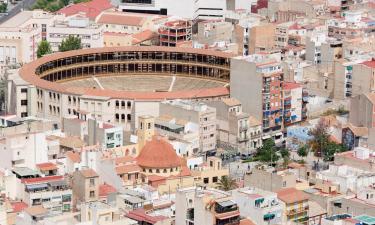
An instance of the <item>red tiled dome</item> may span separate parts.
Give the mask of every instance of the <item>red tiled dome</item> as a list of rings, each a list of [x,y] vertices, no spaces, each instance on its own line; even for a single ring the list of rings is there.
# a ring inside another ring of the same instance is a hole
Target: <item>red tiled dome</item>
[[[160,138],[154,138],[145,144],[136,160],[139,166],[149,168],[168,168],[179,167],[181,164],[180,158],[177,155],[172,145],[166,141]]]

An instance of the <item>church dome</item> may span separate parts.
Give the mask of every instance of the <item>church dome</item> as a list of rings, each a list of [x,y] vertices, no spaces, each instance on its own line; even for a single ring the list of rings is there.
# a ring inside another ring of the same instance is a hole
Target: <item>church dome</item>
[[[181,161],[171,144],[159,137],[154,137],[151,141],[147,142],[140,152],[139,156],[137,158],[137,164],[142,167],[149,168],[172,168],[181,166]]]

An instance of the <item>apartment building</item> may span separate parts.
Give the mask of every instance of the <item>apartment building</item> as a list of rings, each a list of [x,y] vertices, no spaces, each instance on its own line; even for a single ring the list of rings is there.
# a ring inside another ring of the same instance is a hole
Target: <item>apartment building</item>
[[[192,33],[192,22],[188,20],[176,20],[172,21],[168,21],[163,24],[158,30],[159,36],[159,42],[161,46],[177,47],[183,45],[190,45],[191,47]]]
[[[363,93],[364,94],[372,92],[374,89],[374,83],[372,82],[374,78],[375,64],[375,60],[371,59],[369,60],[365,60],[369,57],[359,57],[357,58],[353,58],[353,60],[337,61],[334,64],[335,87],[334,92],[334,97],[338,99],[344,99],[350,97],[355,97]]]
[[[174,117],[177,119],[181,119],[195,123],[199,125],[199,146],[200,152],[205,153],[212,151],[216,149],[216,109],[208,106],[204,103],[177,100],[175,101],[165,101],[160,104],[160,115],[166,114]]]
[[[99,175],[92,169],[81,169],[83,170],[74,171],[73,176],[72,186],[75,199],[79,202],[90,202],[97,201],[99,198]]]
[[[342,39],[347,38],[352,39],[350,38],[355,38],[363,36],[370,36],[373,32],[372,26],[373,20],[362,17],[363,12],[358,10],[350,10],[343,13],[344,17],[339,18],[331,19],[327,21],[328,29],[328,36]]]
[[[240,212],[237,204],[229,193],[213,189],[207,189],[199,187],[190,187],[188,188],[179,189],[176,194],[176,225],[195,224],[195,225],[226,224],[240,224]]]
[[[48,177],[32,178],[22,180],[25,189],[24,190],[23,202],[24,202],[29,206],[33,206],[42,205],[46,209],[50,210],[54,213],[59,213],[70,212],[72,209],[73,193],[71,188],[68,184],[65,178],[61,176],[46,176]]]
[[[237,57],[231,60],[231,72],[230,91],[231,96],[239,100],[242,104],[243,111],[254,117],[261,122],[264,135],[269,135],[264,138],[274,138],[276,143],[282,143],[283,136],[281,131],[283,124],[283,109],[282,94],[283,72],[280,63],[280,54],[259,54],[261,53],[243,57]]]
[[[216,108],[217,120],[217,135],[218,145],[223,148],[237,150],[241,152],[242,154],[247,155],[253,152],[262,145],[262,131],[261,122],[257,120],[253,117],[248,114],[242,111],[242,105],[237,99],[233,98],[226,98],[219,101],[213,101],[206,104]]]
[[[27,61],[18,60],[18,62],[29,62],[36,59],[36,51],[38,43],[42,40],[47,40],[51,45],[52,51],[58,51],[58,47],[64,39],[71,35],[73,35],[81,38],[82,47],[85,48],[103,47],[103,26],[89,20],[89,18],[81,15],[78,15],[67,17],[61,14],[54,14],[40,10],[36,10],[34,11],[23,11],[19,13],[12,18],[1,24],[0,26],[9,29],[10,31],[14,28],[19,29],[30,29],[30,34],[25,36],[26,40],[24,42],[33,47],[29,47],[22,49],[34,52],[35,57],[29,58],[28,56]],[[30,37],[34,32],[35,36]],[[35,48],[35,51],[32,49]]]
[[[81,42],[82,48],[94,48],[103,47],[103,26],[92,22],[88,18],[84,17],[76,16],[77,17],[72,17],[61,20],[57,20],[52,24],[48,27],[47,34],[47,40],[51,45],[52,51],[58,51],[59,46],[63,40],[69,37],[69,35],[73,35],[80,38]]]
[[[233,190],[233,197],[235,201],[239,207],[241,217],[251,218],[255,224],[281,224],[282,220],[283,209],[278,198],[276,193],[263,190],[258,188],[250,187],[246,187]]]
[[[297,83],[291,82],[284,82],[283,85],[283,96],[284,118],[284,126],[288,126],[302,121],[306,119],[307,117],[307,109],[306,107],[308,94],[305,90],[304,92],[302,85]]]
[[[299,224],[308,224],[309,213],[308,215],[309,210],[308,195],[307,195],[303,192],[294,188],[286,188],[278,191],[277,192],[277,196],[282,204],[284,212],[283,215],[282,223],[285,224],[292,222]]]

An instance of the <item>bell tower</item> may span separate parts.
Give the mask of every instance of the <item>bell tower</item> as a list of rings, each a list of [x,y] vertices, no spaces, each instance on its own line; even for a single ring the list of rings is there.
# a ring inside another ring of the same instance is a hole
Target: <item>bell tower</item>
[[[138,141],[138,153],[140,153],[140,152],[146,143],[151,140],[155,133],[154,122],[155,122],[155,118],[152,116],[140,116],[138,119],[138,127],[137,131]]]

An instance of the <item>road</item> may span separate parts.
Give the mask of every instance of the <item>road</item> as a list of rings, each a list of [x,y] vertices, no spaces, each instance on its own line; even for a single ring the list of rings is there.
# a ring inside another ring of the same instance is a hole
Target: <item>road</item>
[[[0,18],[0,24],[4,22],[17,14],[24,9],[28,9],[37,1],[35,0],[22,0],[24,1],[20,2],[9,11],[8,10],[8,14]]]

